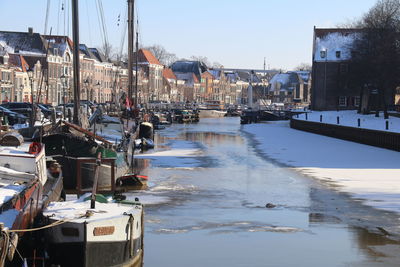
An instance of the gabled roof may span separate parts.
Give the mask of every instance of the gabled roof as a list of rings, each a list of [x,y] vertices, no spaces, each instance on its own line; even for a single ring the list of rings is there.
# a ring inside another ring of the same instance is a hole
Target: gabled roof
[[[163,77],[167,79],[174,79],[176,80],[177,78],[175,74],[173,73],[172,69],[168,68],[164,68],[166,69],[163,69]]]
[[[328,61],[338,61],[349,60],[351,57],[351,51],[355,41],[359,38],[362,33],[363,29],[344,29],[340,28],[320,29],[315,28],[314,31],[315,38],[314,41],[313,61],[319,62]]]
[[[94,54],[95,59],[100,62],[107,62],[107,61],[103,56],[98,50],[97,48],[88,48],[88,49],[92,54],[93,56]]]
[[[9,54],[9,59],[8,63],[13,66],[16,67],[21,68],[22,71],[25,72],[29,69],[29,65],[26,61],[24,57],[18,54]]]
[[[279,88],[282,90],[292,90],[294,84],[299,84],[299,79],[300,79],[297,73],[295,72],[290,72],[286,73],[281,73],[277,74],[270,80],[271,90],[274,91],[275,89]],[[280,85],[278,88],[278,84],[280,84]]]
[[[214,70],[209,70],[209,72],[213,75],[214,79],[220,79],[221,77],[221,76],[222,71],[221,70],[217,70],[213,69]]]
[[[97,60],[97,58],[88,47],[84,44],[80,44],[79,47],[81,53],[83,53],[85,58],[89,58],[95,60]]]
[[[19,53],[25,55],[41,55],[45,54],[45,48],[43,40],[39,33],[20,32],[16,32],[0,31],[0,47],[3,47],[7,52],[12,53]]]
[[[29,67],[29,69],[32,69],[38,61],[39,61],[42,67],[46,68],[48,67],[48,63],[45,56],[40,57],[36,56],[24,56],[24,58]]]
[[[74,45],[72,40],[67,36],[53,35],[42,35],[42,37],[48,41],[53,41],[55,43],[59,44],[63,43],[67,43],[68,44],[70,49],[73,49],[73,45]]]
[[[185,73],[193,73],[198,77],[196,78],[200,78],[200,76],[203,72],[207,71],[207,66],[203,63],[199,61],[194,61],[180,60],[182,61],[177,61],[172,64],[171,67],[174,72]]]
[[[157,58],[148,50],[144,49],[140,49],[138,52],[138,62],[146,62],[150,64],[161,65]],[[134,54],[134,58],[136,58],[136,51]]]

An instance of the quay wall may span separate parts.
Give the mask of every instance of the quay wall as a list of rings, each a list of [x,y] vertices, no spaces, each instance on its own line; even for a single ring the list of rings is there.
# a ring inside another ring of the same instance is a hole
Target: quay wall
[[[313,133],[327,136],[346,140],[360,143],[373,146],[384,148],[397,151],[400,151],[400,133],[389,132],[344,126],[315,122],[300,120],[293,118],[290,121],[290,127],[294,129],[305,131]]]

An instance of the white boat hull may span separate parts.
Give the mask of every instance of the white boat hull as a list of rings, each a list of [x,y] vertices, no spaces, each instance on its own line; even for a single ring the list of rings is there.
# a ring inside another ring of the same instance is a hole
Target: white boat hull
[[[214,110],[200,110],[200,115],[199,113],[200,118],[220,118],[225,116],[227,112],[226,111]]]

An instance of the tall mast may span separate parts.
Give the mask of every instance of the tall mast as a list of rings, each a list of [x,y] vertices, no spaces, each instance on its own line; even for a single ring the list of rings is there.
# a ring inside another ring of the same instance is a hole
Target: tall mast
[[[128,98],[131,102],[132,101],[133,95],[133,59],[134,39],[134,0],[128,0]]]
[[[74,45],[73,59],[74,82],[74,106],[73,123],[80,126],[79,119],[80,96],[80,76],[79,53],[79,17],[78,4],[78,0],[72,0],[72,11],[73,33],[73,41]]]
[[[136,75],[135,82],[135,103],[134,101],[135,108],[138,108],[138,51],[139,47],[138,36],[138,31],[137,29],[136,32],[136,49],[135,66],[135,77]],[[137,28],[138,30],[138,22],[137,24]]]

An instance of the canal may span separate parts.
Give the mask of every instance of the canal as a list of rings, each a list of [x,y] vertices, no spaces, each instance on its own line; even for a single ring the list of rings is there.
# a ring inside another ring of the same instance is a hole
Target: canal
[[[145,205],[145,238],[144,263],[145,267],[174,266],[188,266],[192,267],[209,266],[374,266],[398,266],[398,259],[384,252],[380,248],[399,249],[398,244],[377,234],[372,234],[361,228],[355,228],[348,225],[339,217],[325,211],[335,209],[333,205],[351,202],[347,198],[324,185],[265,158],[257,151],[251,137],[243,131],[238,118],[223,118],[219,119],[203,119],[197,124],[175,124],[157,133],[155,140],[157,145],[155,150],[137,156],[136,160],[142,174],[149,175],[149,190],[131,194],[139,197]],[[356,206],[361,204],[351,203]]]

